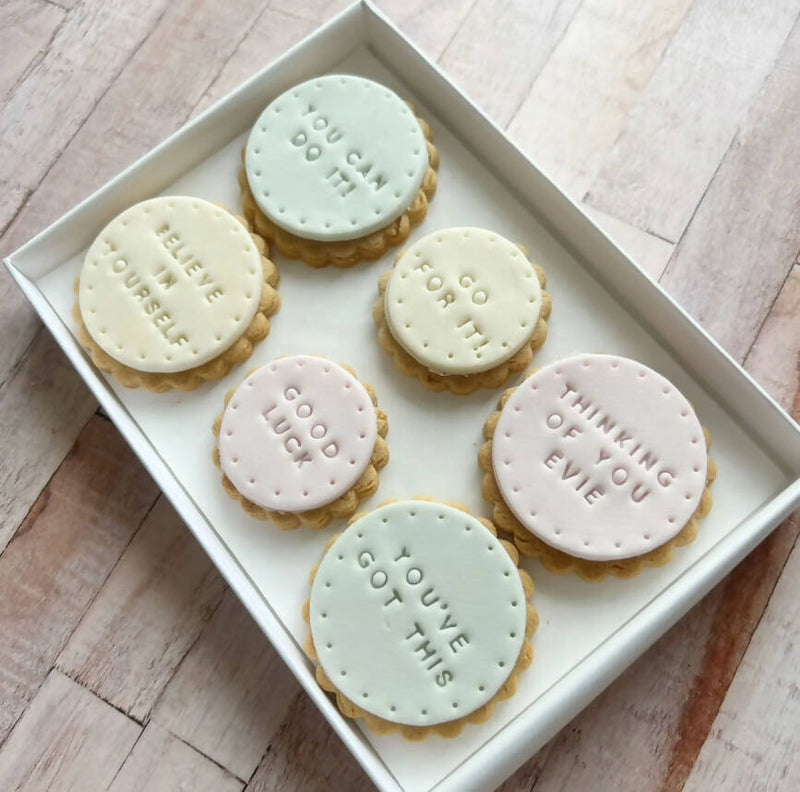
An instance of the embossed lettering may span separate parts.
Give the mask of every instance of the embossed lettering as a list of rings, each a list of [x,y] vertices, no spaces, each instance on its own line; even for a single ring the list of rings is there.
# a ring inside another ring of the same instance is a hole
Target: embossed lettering
[[[386,573],[382,570],[377,570],[370,576],[370,582],[373,588],[380,589],[384,587],[388,581],[388,577]]]
[[[399,560],[408,559],[412,557],[408,554],[406,547],[403,547],[401,554],[397,556],[394,560],[396,562],[401,561]]]
[[[434,596],[434,588],[429,588],[423,593],[421,597],[421,601],[424,606],[429,607],[439,601],[440,597],[438,595]]]
[[[445,687],[449,682],[453,680],[453,676],[451,672],[445,670],[437,675],[435,679],[437,686],[441,687]]]
[[[392,591],[392,597],[384,603],[384,607],[386,607],[394,602],[398,602],[402,603],[403,600],[399,593],[397,589],[393,588]]]
[[[553,469],[558,462],[564,457],[559,451],[553,451],[544,461],[545,466],[551,469]]]
[[[631,499],[635,502],[641,502],[649,495],[650,491],[649,489],[645,489],[643,484],[637,484],[631,493]]]
[[[674,478],[674,474],[670,471],[666,469],[659,471],[657,478],[657,482],[663,487],[668,487],[672,482]]]

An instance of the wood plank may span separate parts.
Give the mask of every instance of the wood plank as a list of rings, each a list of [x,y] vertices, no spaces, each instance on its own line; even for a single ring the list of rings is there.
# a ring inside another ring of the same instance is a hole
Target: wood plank
[[[157,497],[155,485],[112,425],[96,416],[89,421],[66,459],[48,484],[0,558],[0,699],[0,743],[39,689],[55,659]]]
[[[581,200],[598,174],[606,155],[624,127],[629,113],[643,92],[692,0],[646,0],[634,3],[621,3],[617,0],[587,0],[581,6],[536,79],[529,94],[508,126],[508,133],[562,188],[577,200]]]
[[[145,721],[164,687],[217,608],[225,589],[224,582],[205,553],[162,494],[129,545],[57,660],[57,667],[76,681],[139,722]]]
[[[152,3],[145,0],[88,0],[72,10],[54,37],[43,58],[30,72],[0,111],[0,230],[5,229],[24,198],[37,188],[49,168],[83,123],[116,75],[147,35],[161,14],[167,0]]]
[[[378,0],[377,4],[386,15],[432,60],[437,61],[461,26],[472,8],[475,4],[475,0],[440,0],[434,4],[426,0]]]
[[[746,368],[786,410],[791,411],[796,418],[800,418],[800,402],[797,397],[800,392],[800,371],[797,364],[800,359],[800,266],[794,264],[746,359]]]
[[[151,723],[146,727],[120,771],[109,788],[107,792],[172,792],[179,789],[188,792],[240,792],[245,784],[168,732]]]
[[[757,629],[710,732],[684,787],[685,792],[752,790],[791,790],[800,788],[800,740],[797,727],[800,722],[800,669],[796,647],[800,618],[800,601],[797,596],[797,581],[800,576],[800,551],[795,547]]]
[[[506,126],[530,92],[532,85],[564,33],[581,0],[547,0],[527,4],[504,0],[477,0],[438,62],[452,79],[502,128]]]
[[[96,408],[95,400],[47,331],[41,328],[20,367],[10,373],[8,379],[0,383],[0,460],[0,554],[5,547]]]
[[[193,115],[215,102],[277,57],[315,28],[316,24],[310,20],[267,7],[261,13],[227,60],[217,76],[205,91],[192,112]]]
[[[105,792],[141,732],[138,725],[57,671],[53,671],[0,751],[0,789],[22,792],[41,792],[46,789],[61,792]]]
[[[300,689],[294,678],[232,592],[228,591],[209,626],[187,656],[170,682],[153,714],[153,722],[169,730],[239,777],[249,779],[283,719],[287,708]]]
[[[502,784],[497,788],[496,792],[528,792],[535,788],[547,759],[557,743],[557,739],[553,739],[531,758]]]
[[[673,244],[652,235],[583,203],[582,207],[591,219],[634,261],[638,264],[656,281],[661,277],[675,248]]]
[[[49,3],[64,10],[69,11],[75,7],[82,0],[45,0]]]
[[[435,4],[424,0],[376,0],[376,5],[433,60],[438,59],[474,4],[476,0],[438,0]],[[312,29],[324,22],[350,4],[349,0],[272,0],[269,7],[273,11],[309,23]]]
[[[324,22],[350,4],[349,0],[271,0],[270,7],[274,10],[314,23],[315,27]]]
[[[550,792],[567,789],[594,789],[601,780],[619,792],[638,792],[660,789],[660,781],[666,775],[671,747],[684,703],[689,697],[695,673],[701,668],[707,642],[713,631],[715,613],[721,602],[722,591],[716,591],[696,607],[651,648],[554,739],[551,751],[538,775],[535,792]]]
[[[799,13],[797,0],[766,3],[755,0],[695,0],[635,107],[631,110],[626,124],[586,198],[593,206],[674,243],[678,241],[736,132],[749,105],[773,67],[778,54]]]
[[[31,69],[38,58],[42,57],[48,46],[50,40],[65,18],[65,10],[43,0],[5,0],[0,7],[0,52],[5,53],[0,61],[0,103],[5,102],[8,96],[17,83]]]
[[[800,21],[787,40],[777,64],[751,108],[734,143],[728,151],[662,277],[661,284],[738,360],[747,352],[791,268],[800,247],[800,136],[796,135],[800,122]]]
[[[649,650],[549,744],[550,752],[543,760],[535,755],[503,788],[504,792],[515,792],[530,789],[528,778],[534,778],[536,792],[553,792],[566,789],[595,789],[601,778],[619,792],[650,790],[679,792],[694,758],[701,748],[717,711],[798,533],[798,523],[791,520],[778,529],[725,580]]]
[[[786,622],[779,618],[768,623],[766,615],[758,621],[763,606],[767,606],[767,613],[782,616],[792,609],[777,604],[789,580],[794,584],[798,552],[796,544],[800,515],[796,515],[777,529],[756,551],[770,570],[769,578],[773,579],[791,553],[768,606],[765,586],[760,580],[762,571],[757,564],[750,565],[748,579],[729,583],[729,589],[758,589],[762,594],[751,612],[751,621],[743,628],[740,650],[723,665],[731,667],[714,692],[712,707],[702,700],[701,687],[685,714],[687,738],[675,746],[665,786],[667,792],[682,789],[738,789],[754,785],[755,779],[775,777],[784,771],[784,751],[774,749],[778,742],[764,743],[762,735],[753,743],[750,732],[755,729],[760,736],[763,723],[797,722],[797,713],[770,713],[766,719],[754,711],[751,702],[769,696],[756,687],[758,676],[769,673],[760,659],[765,641],[777,656],[786,642],[797,633],[797,620]],[[797,367],[799,345],[797,329],[800,312],[800,273],[795,265],[747,358],[746,367],[796,418],[800,417],[800,384]],[[739,770],[736,776],[726,773],[729,760]],[[760,789],[779,788],[779,783],[765,783]],[[759,759],[757,768],[747,765],[756,755]],[[732,723],[736,734],[729,734],[727,729]],[[699,710],[701,718],[699,726],[695,712]],[[753,667],[759,672],[754,680]]]
[[[374,786],[305,693],[301,691],[293,701],[286,719],[269,745],[264,759],[246,787],[247,792],[273,792],[277,789],[298,790],[305,792],[328,792],[333,789],[351,792],[373,792]]]

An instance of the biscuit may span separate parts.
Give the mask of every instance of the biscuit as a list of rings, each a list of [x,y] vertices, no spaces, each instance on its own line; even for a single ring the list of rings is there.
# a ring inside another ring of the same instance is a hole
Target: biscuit
[[[462,506],[423,499],[390,502],[352,519],[345,531],[329,540],[323,560],[310,574],[311,593],[302,610],[309,629],[305,650],[316,666],[316,678],[323,689],[334,694],[340,711],[349,718],[361,718],[377,734],[398,731],[408,740],[421,740],[431,734],[455,738],[467,724],[487,721],[496,703],[515,694],[519,673],[529,666],[534,656],[530,639],[538,624],[538,615],[529,601],[535,587],[529,575],[518,567],[519,554],[511,544],[498,539],[493,523],[473,516]]]
[[[212,459],[222,473],[222,486],[230,496],[239,500],[244,510],[253,517],[271,521],[281,530],[300,527],[323,528],[334,518],[350,518],[361,500],[377,491],[379,470],[388,463],[388,449],[385,439],[389,427],[385,414],[378,409],[374,389],[358,381],[352,369],[319,357],[295,356],[282,358],[250,372],[242,383],[226,395],[224,412],[216,417],[212,429],[217,440]]]
[[[416,378],[431,390],[467,394],[481,387],[494,388],[502,386],[512,374],[529,367],[534,352],[545,342],[552,301],[545,289],[545,270],[529,261],[525,250],[492,231],[473,228],[449,228],[428,234],[398,255],[394,268],[379,279],[379,298],[372,309],[380,346],[391,355],[399,371]]]
[[[486,441],[479,451],[479,464],[484,473],[483,496],[492,506],[496,525],[513,535],[516,546],[523,554],[539,558],[548,571],[575,574],[588,581],[598,581],[609,575],[626,578],[638,575],[645,566],[661,566],[671,559],[675,547],[690,543],[697,536],[697,520],[707,515],[713,503],[709,487],[716,476],[716,467],[708,452],[710,439],[684,395],[662,375],[635,361],[612,355],[583,354],[558,361],[531,373],[518,387],[508,390],[483,429]]]
[[[412,226],[424,220],[428,202],[435,193],[439,157],[428,124],[414,115],[414,111],[391,90],[366,78],[344,75],[326,75],[297,85],[271,102],[254,125],[244,149],[239,179],[244,213],[259,234],[272,243],[285,257],[299,259],[316,268],[330,265],[347,268],[361,261],[378,259],[390,247],[404,242]]]
[[[279,279],[277,268],[266,256],[266,242],[250,231],[246,221],[209,202],[185,196],[167,196],[144,201],[122,212],[104,228],[87,252],[75,289],[78,297],[72,313],[78,328],[77,338],[97,366],[127,387],[142,387],[157,393],[176,388],[189,391],[209,380],[221,378],[251,355],[254,344],[268,336],[271,318],[281,305],[276,289]]]

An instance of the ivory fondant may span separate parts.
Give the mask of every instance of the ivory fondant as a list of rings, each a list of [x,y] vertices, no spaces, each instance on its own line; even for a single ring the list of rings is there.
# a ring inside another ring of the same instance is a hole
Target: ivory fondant
[[[245,171],[252,194],[261,211],[277,225],[301,238],[331,241],[359,238],[388,225],[413,203],[429,162],[425,138],[412,111],[392,90],[360,76],[331,75],[315,78],[288,90],[268,105],[253,127],[246,146]]]
[[[96,343],[118,362],[144,372],[177,372],[196,367],[223,353],[247,330],[258,308],[263,280],[261,256],[246,228],[233,215],[213,204],[196,198],[175,196],[150,199],[127,209],[108,224],[87,251],[80,276],[79,303],[83,323]]]
[[[468,715],[491,699],[509,676],[521,651],[526,625],[526,599],[516,567],[495,536],[475,518],[455,508],[431,502],[405,501],[382,506],[357,520],[341,534],[327,552],[316,573],[310,597],[310,627],[321,666],[338,689],[364,710],[390,721],[411,725],[433,725]]]
[[[702,427],[687,399],[663,376],[633,360],[610,355],[584,354],[556,362],[536,371],[517,387],[502,409],[492,439],[492,464],[502,497],[522,524],[544,542],[574,556],[601,562],[644,554],[674,537],[696,511],[706,483],[707,454]]]
[[[285,512],[302,512],[327,505],[349,490],[363,474],[370,460],[377,438],[377,418],[374,406],[364,386],[346,370],[328,360],[309,356],[295,356],[277,360],[250,374],[235,392],[226,407],[219,431],[218,444],[221,469],[239,492],[251,501],[266,509]]]
[[[542,304],[541,286],[533,266],[517,246],[492,231],[474,228],[451,228],[428,234],[403,252],[390,275],[385,294],[386,317],[392,335],[412,356],[432,371],[441,374],[472,374],[491,369],[512,357],[530,338],[536,327]]]

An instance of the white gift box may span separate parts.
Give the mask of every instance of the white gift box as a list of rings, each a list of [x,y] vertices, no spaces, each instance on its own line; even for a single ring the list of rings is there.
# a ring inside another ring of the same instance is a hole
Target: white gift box
[[[407,792],[484,790],[495,786],[536,751],[708,591],[800,502],[800,432],[797,426],[725,352],[620,250],[399,32],[368,2],[356,3],[190,123],[6,259],[5,264],[96,397],[333,728],[381,789]],[[533,260],[545,267],[554,306],[548,340],[535,359],[540,364],[581,351],[609,352],[635,358],[664,374],[684,392],[711,433],[719,477],[712,488],[715,504],[692,545],[677,549],[671,563],[627,581],[612,579],[595,585],[545,572],[537,562],[523,562],[536,581],[535,605],[542,621],[534,637],[535,658],[512,698],[498,705],[487,723],[467,726],[459,738],[408,743],[397,735],[377,736],[341,716],[332,699],[315,684],[312,666],[302,651],[306,628],[299,613],[308,592],[307,577],[333,530],[281,532],[248,517],[223,491],[211,459],[213,418],[221,411],[225,392],[251,367],[286,354],[319,354],[353,366],[361,379],[372,384],[389,419],[390,459],[377,494],[363,505],[369,508],[388,498],[421,495],[462,502],[475,513],[491,515],[481,496],[477,454],[484,422],[501,393],[485,390],[467,397],[433,393],[399,372],[378,345],[371,314],[379,275],[391,266],[393,253],[349,270],[317,269],[278,257],[283,305],[266,340],[257,345],[252,359],[222,380],[189,393],[154,394],[125,388],[96,370],[74,337],[73,285],[87,247],[110,218],[137,201],[159,194],[188,194],[221,202],[237,212],[239,153],[251,125],[270,100],[295,83],[328,72],[363,74],[386,84],[411,101],[431,125],[441,157],[438,192],[422,225],[413,230],[411,239],[438,228],[456,225],[486,226],[525,246]]]

